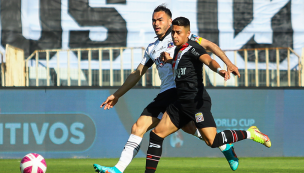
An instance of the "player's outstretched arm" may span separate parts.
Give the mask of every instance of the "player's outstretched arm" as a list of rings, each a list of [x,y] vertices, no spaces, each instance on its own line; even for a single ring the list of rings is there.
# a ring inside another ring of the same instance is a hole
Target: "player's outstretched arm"
[[[113,107],[118,101],[118,99],[133,87],[135,86],[138,81],[139,81],[143,74],[147,71],[148,67],[145,66],[141,64],[140,63],[136,70],[131,73],[127,78],[123,84],[115,93],[111,95],[101,104],[100,108],[104,107],[105,111],[107,109],[113,108]]]
[[[221,69],[220,65],[207,54],[204,54],[200,56],[199,60],[208,66],[209,68],[215,72],[219,73],[223,78],[224,76],[224,80],[226,81],[230,78],[228,78],[228,72],[225,70]],[[217,70],[220,69],[219,71]]]
[[[240,74],[237,67],[233,64],[222,50],[214,43],[206,39],[202,38],[200,45],[206,49],[206,50],[210,51],[220,58],[227,66],[228,75],[228,79],[230,79],[230,74],[231,72],[239,77],[240,77]]]

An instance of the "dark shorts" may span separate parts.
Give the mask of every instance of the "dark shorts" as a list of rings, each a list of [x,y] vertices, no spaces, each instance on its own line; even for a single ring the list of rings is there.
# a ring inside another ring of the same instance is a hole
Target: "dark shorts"
[[[155,117],[161,119],[163,114],[166,110],[169,105],[173,103],[177,100],[177,93],[176,88],[172,88],[158,94],[150,104],[145,108],[141,114],[142,115],[150,116]]]
[[[197,128],[214,127],[216,127],[216,125],[213,117],[211,111],[211,100],[208,94],[206,94],[208,95],[201,98],[203,99],[197,100],[178,100],[176,101],[172,104],[168,106],[167,110],[166,110],[170,118],[173,123],[177,128],[181,128],[191,121],[194,121]]]

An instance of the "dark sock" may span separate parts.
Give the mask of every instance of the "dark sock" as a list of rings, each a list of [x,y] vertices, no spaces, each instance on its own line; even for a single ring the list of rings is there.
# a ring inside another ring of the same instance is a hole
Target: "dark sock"
[[[215,138],[211,147],[214,148],[216,148],[223,145],[223,144],[234,143],[238,141],[240,141],[247,138],[247,133],[246,131],[238,130],[226,130],[216,134]]]
[[[146,168],[145,173],[153,173],[155,172],[159,161],[161,157],[162,151],[162,144],[164,139],[155,134],[152,130],[150,133],[150,140],[148,149],[147,153],[146,162]]]

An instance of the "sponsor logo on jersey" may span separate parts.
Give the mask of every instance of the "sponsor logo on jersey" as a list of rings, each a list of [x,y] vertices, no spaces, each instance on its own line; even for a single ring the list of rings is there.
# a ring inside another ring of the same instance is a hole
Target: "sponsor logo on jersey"
[[[204,120],[204,118],[202,113],[200,112],[195,114],[195,118],[197,123],[205,121]]]
[[[171,43],[168,43],[168,48],[167,46],[168,49],[174,47],[174,43],[173,42],[169,42]]]
[[[157,144],[151,143],[151,141],[149,147],[160,148],[161,148],[161,146]]]
[[[177,78],[179,78],[183,75],[185,75],[186,71],[186,66],[185,68],[181,68],[177,69],[175,74],[177,75]]]
[[[197,56],[201,55],[197,52],[196,51],[193,47],[193,49],[191,51],[192,54],[196,56]]]
[[[197,42],[199,44],[201,44],[202,38],[193,34],[192,35],[190,38],[190,40]]]
[[[167,47],[163,46],[156,51],[159,51],[163,49]]]

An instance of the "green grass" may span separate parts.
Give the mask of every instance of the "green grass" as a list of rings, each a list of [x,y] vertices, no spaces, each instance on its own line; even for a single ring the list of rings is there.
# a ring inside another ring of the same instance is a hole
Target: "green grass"
[[[227,162],[224,158],[161,158],[156,172],[163,173],[209,173],[215,173],[219,172],[224,173],[229,173],[233,172],[230,168]],[[235,172],[242,173],[281,173],[286,172],[297,173],[304,172],[304,157],[275,157],[267,158],[240,158],[240,163],[239,167]],[[111,166],[115,165],[118,159],[46,159],[47,165],[48,166],[47,171],[49,173],[93,173],[94,171],[92,165],[94,163],[103,164],[101,165]],[[20,159],[0,159],[0,173],[18,173],[19,169]],[[145,162],[145,158],[135,158],[126,170],[125,173],[144,173]]]

